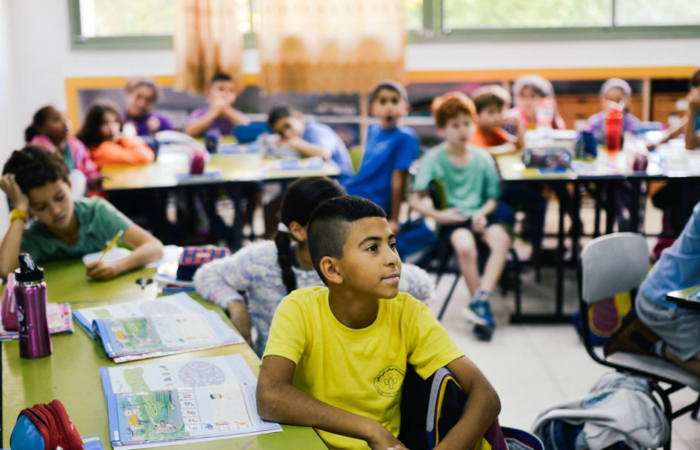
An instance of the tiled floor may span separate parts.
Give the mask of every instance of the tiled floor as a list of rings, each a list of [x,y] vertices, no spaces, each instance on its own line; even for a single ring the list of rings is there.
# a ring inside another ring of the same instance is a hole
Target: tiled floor
[[[487,343],[479,342],[471,335],[471,328],[462,317],[459,310],[467,303],[468,295],[465,283],[461,280],[443,319],[443,324],[468,357],[472,359],[486,375],[498,391],[502,402],[501,424],[530,430],[539,412],[556,403],[585,396],[597,380],[610,370],[597,364],[590,358],[572,325],[507,325],[508,312],[514,309],[513,294],[509,295],[505,300],[499,298],[494,301],[493,308],[499,324],[492,342]],[[543,284],[535,283],[533,271],[523,274],[524,310],[535,312],[552,311],[554,302],[554,269],[543,270]],[[673,422],[673,450],[700,450],[700,424],[687,415]],[[578,309],[578,300],[574,269],[568,269],[565,286],[566,312],[571,313]],[[438,287],[437,300],[430,306],[437,315],[453,278],[447,275]],[[686,390],[675,394],[672,398],[674,404],[682,405],[694,400],[693,391]],[[548,215],[548,231],[555,231],[551,220],[556,220],[556,212]],[[660,222],[657,212],[647,219],[647,223],[654,227],[653,216]]]

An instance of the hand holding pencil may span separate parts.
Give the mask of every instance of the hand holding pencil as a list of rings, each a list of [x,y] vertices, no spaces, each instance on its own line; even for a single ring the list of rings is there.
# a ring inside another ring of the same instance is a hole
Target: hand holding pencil
[[[86,265],[86,274],[90,279],[102,281],[113,278],[122,273],[122,271],[119,260],[115,261],[103,261],[104,256],[113,248],[124,234],[123,230],[120,230],[108,244],[100,256],[99,260]]]

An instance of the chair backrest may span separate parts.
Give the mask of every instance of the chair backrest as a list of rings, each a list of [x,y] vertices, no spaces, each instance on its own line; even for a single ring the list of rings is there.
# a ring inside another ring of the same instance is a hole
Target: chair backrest
[[[594,239],[585,246],[581,253],[581,296],[586,303],[592,304],[623,292],[637,289],[644,280],[649,270],[649,249],[645,238],[640,235],[632,233],[615,233]]]
[[[433,179],[430,183],[429,190],[431,199],[433,203],[434,208],[438,210],[443,210],[448,208],[448,201],[446,188],[444,182],[440,179]]]
[[[355,146],[351,148],[350,147],[349,152],[351,162],[354,172],[357,173],[361,165],[362,158],[363,156],[364,150],[362,146]]]

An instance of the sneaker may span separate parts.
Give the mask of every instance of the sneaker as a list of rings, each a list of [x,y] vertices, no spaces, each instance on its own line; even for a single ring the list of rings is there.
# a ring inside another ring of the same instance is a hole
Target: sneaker
[[[482,293],[477,293],[476,299],[472,302],[463,310],[463,314],[469,322],[474,324],[473,332],[477,339],[486,341],[490,340],[495,329],[495,323],[492,316],[488,300],[482,300],[487,295],[478,295]]]

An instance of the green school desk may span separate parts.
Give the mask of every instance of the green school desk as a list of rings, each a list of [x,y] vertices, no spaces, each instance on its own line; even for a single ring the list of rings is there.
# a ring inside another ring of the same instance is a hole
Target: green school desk
[[[152,164],[107,166],[102,169],[102,173],[110,177],[103,182],[104,190],[109,191],[153,189],[165,189],[179,187],[199,187],[211,185],[218,185],[257,182],[270,182],[292,180],[299,178],[315,176],[323,176],[334,177],[341,173],[335,164],[327,162],[319,169],[281,170],[275,166],[275,160],[262,159],[259,154],[248,154],[232,155],[216,154],[212,155],[205,170],[221,170],[222,178],[203,178],[195,182],[179,183],[176,177],[177,173],[189,173],[189,159],[186,155],[168,154],[159,157],[157,161]]]
[[[116,366],[107,356],[103,348],[74,322],[75,334],[53,336],[53,354],[45,358],[33,360],[20,359],[17,341],[2,343],[2,446],[9,449],[10,436],[20,410],[38,403],[47,403],[55,398],[61,400],[82,436],[98,433],[105,449],[111,449],[106,406],[99,371],[101,366]],[[89,307],[107,303],[114,298],[129,300],[152,298],[156,293],[153,283],[143,290],[135,282],[136,278],[152,276],[156,270],[147,269],[129,273],[109,282],[93,282],[84,277],[84,267],[81,261],[67,261],[44,264],[49,302],[71,302],[74,308]],[[312,428],[289,426],[284,425],[284,432],[167,447],[192,450],[237,449],[273,449],[277,450],[298,449],[318,450],[327,448]],[[259,370],[259,358],[246,343],[216,349],[128,363],[123,365],[144,364],[160,361],[173,361],[240,353],[256,375]],[[196,298],[207,308],[218,311],[224,317],[223,312],[216,306]]]

